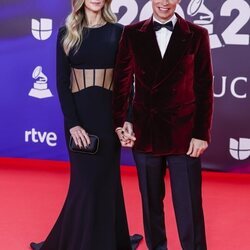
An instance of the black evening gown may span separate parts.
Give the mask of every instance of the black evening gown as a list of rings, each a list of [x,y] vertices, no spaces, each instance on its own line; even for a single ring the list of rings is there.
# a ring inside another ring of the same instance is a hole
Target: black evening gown
[[[122,25],[108,23],[98,28],[85,29],[83,42],[79,50],[75,54],[72,50],[68,56],[65,55],[60,41],[65,31],[64,27],[59,30],[57,46],[57,83],[58,93],[65,120],[65,131],[67,145],[69,140],[69,128],[78,125],[82,126],[87,133],[97,135],[100,139],[99,151],[95,155],[91,155],[69,152],[71,168],[69,190],[62,210],[51,232],[43,243],[31,245],[33,249],[48,250],[127,250],[131,249],[127,222],[121,185],[119,164],[120,150],[120,145],[114,130],[112,119],[112,103],[113,71],[117,49],[122,30]]]

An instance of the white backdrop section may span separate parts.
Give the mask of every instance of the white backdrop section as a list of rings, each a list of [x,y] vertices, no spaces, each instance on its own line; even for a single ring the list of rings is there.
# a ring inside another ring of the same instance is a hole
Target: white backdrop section
[[[58,28],[64,24],[64,20],[70,10],[70,1],[56,0],[52,1],[22,0],[1,0],[0,5],[0,53],[1,57],[0,78],[1,87],[0,98],[0,112],[1,116],[0,129],[0,157],[19,157],[45,159],[68,160],[65,144],[63,125],[63,119],[58,100],[55,81],[55,47]],[[211,51],[213,59],[215,88],[214,89],[215,105],[214,120],[212,134],[212,143],[203,158],[205,168],[223,171],[233,171],[250,172],[250,118],[249,111],[250,103],[249,99],[250,91],[249,79],[250,75],[249,65],[250,61],[249,33],[250,29],[250,5],[249,0],[182,0],[176,12],[186,19],[207,29],[210,37]],[[117,15],[120,23],[125,25],[149,18],[152,14],[151,1],[139,0],[113,0],[112,9]],[[122,152],[122,164],[130,165],[134,164],[130,151],[125,148]]]

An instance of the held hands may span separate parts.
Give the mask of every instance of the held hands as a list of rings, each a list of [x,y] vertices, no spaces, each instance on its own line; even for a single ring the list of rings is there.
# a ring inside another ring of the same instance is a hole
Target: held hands
[[[80,148],[84,147],[85,148],[90,144],[90,140],[88,135],[85,130],[81,127],[80,126],[77,126],[73,127],[69,130],[72,137],[73,137],[75,144],[79,146]]]
[[[206,149],[208,146],[208,145],[207,141],[202,140],[198,139],[192,138],[190,142],[190,145],[187,153],[185,153],[191,157],[196,157],[196,158],[200,156]]]
[[[124,122],[124,124],[122,128],[120,127],[116,129],[116,132],[119,138],[120,142],[123,147],[133,147],[134,143],[136,139],[134,135],[133,128],[133,127],[132,123],[128,122]]]

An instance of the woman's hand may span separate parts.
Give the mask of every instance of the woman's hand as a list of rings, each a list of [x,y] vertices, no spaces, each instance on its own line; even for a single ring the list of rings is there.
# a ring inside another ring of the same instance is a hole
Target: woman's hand
[[[90,140],[88,135],[86,131],[81,127],[80,126],[77,126],[73,127],[69,130],[72,137],[73,137],[75,144],[79,146],[80,148],[84,147],[85,148],[90,144]]]
[[[126,122],[125,122],[123,126],[124,127],[120,127],[116,128],[116,132],[120,141],[121,145],[124,147],[131,147],[131,149],[134,145],[135,139],[136,141],[135,135],[133,131],[133,127],[132,123]]]

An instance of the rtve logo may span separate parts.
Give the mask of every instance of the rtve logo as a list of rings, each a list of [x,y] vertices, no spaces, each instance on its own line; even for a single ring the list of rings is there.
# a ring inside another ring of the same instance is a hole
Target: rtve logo
[[[230,143],[229,150],[232,157],[238,160],[243,160],[247,159],[250,155],[250,139],[248,138],[239,138],[239,141],[233,138],[230,138]]]
[[[51,36],[52,32],[52,19],[42,18],[40,20],[32,19],[31,24],[31,28],[33,36],[38,40],[46,40]]]
[[[44,132],[36,131],[35,127],[34,129],[33,127],[30,131],[25,131],[25,142],[42,143],[46,143],[48,146],[53,147],[57,145],[57,137],[56,133],[52,132]]]

